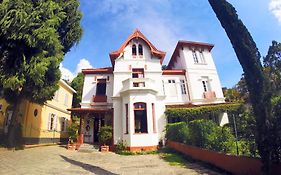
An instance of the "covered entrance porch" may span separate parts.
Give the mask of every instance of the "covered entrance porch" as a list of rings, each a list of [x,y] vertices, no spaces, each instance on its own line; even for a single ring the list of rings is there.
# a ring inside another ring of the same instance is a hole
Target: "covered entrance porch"
[[[78,142],[81,144],[85,143],[92,144],[99,144],[99,134],[101,127],[105,126],[106,125],[114,127],[113,126],[113,109],[111,108],[73,108],[68,110],[71,111],[71,115],[80,118],[79,127],[79,133]]]

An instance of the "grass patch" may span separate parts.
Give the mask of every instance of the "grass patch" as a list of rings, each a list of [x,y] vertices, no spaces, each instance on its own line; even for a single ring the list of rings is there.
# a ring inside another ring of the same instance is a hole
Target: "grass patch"
[[[185,166],[188,162],[186,158],[178,153],[168,148],[164,148],[159,151],[159,155],[161,158],[169,163],[169,165],[174,166]]]

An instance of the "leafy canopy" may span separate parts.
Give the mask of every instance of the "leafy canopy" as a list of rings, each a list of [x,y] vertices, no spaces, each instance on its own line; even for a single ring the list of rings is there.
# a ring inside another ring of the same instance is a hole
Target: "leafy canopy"
[[[77,93],[73,95],[73,100],[72,107],[80,107],[80,103],[82,99],[83,84],[84,82],[84,74],[82,73],[77,73],[79,74],[75,77],[71,83],[71,87],[75,89]]]
[[[43,103],[47,100],[51,99],[58,86],[57,84],[60,78],[60,74],[59,65],[62,60],[64,55],[74,44],[78,42],[81,36],[82,32],[80,25],[81,14],[78,8],[80,3],[76,0],[71,0],[67,1],[59,0],[3,0],[0,4],[0,80],[1,88],[4,92],[4,98],[14,104],[18,98],[24,98],[37,103]]]

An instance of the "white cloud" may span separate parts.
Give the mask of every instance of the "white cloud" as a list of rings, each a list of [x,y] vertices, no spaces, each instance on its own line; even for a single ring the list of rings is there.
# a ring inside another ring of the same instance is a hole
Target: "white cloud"
[[[82,69],[94,68],[93,67],[88,60],[84,59],[81,59],[79,63],[77,64],[76,71],[75,70],[76,75],[80,72],[81,72]]]
[[[115,17],[110,21],[111,28],[118,32],[126,27],[130,30],[137,28],[160,50],[167,52],[166,58],[170,58],[171,55],[176,46],[176,42],[181,39],[188,38],[190,39],[191,37],[186,35],[186,32],[184,32],[184,25],[176,18],[171,10],[173,5],[171,0],[146,0],[142,1],[136,0],[104,0],[97,4],[98,6],[96,15],[106,15],[110,14]],[[122,26],[120,29],[120,24]]]
[[[74,73],[72,72],[68,69],[64,67],[62,63],[60,65],[61,74],[62,74],[61,78],[65,80],[72,81],[76,76],[79,72],[81,72],[82,69],[93,68],[93,67],[87,59],[80,59],[79,63],[77,64],[76,69]]]
[[[281,25],[281,0],[271,0],[271,2],[269,4],[269,9],[277,19]]]
[[[62,76],[61,74],[61,79],[68,80],[68,81],[72,81],[74,77],[74,75],[71,71],[64,67],[62,63],[60,65],[60,69]]]

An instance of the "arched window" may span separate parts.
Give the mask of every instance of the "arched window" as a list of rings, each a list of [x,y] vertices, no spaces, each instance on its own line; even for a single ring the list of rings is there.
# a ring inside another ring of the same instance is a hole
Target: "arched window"
[[[136,55],[137,53],[136,45],[134,43],[132,46],[132,55]]]
[[[135,133],[148,133],[147,124],[147,116],[146,103],[142,103],[141,102],[137,103],[134,103],[134,111],[135,127]]]
[[[141,44],[139,44],[138,47],[138,53],[139,55],[143,55],[143,48]]]

